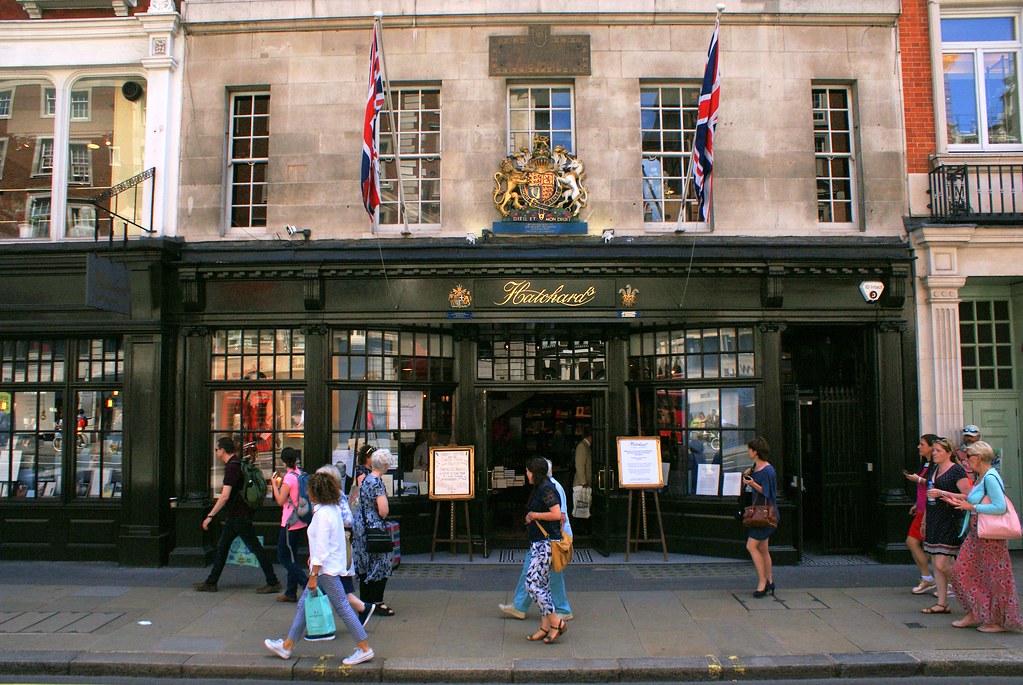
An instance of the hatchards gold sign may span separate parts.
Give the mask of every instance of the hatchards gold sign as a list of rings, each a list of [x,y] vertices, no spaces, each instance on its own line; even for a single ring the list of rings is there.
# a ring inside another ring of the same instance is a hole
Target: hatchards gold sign
[[[585,287],[575,286],[568,286],[564,283],[548,287],[533,284],[531,280],[510,280],[504,283],[502,296],[495,300],[494,304],[499,307],[512,306],[537,306],[552,305],[570,307],[579,307],[593,302],[597,295],[597,290],[595,286],[591,285]]]

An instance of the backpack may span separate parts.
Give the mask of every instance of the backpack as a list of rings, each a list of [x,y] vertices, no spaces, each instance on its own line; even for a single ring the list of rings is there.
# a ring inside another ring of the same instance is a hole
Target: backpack
[[[303,471],[297,471],[298,491],[297,500],[293,509],[286,523],[286,527],[289,528],[297,523],[302,522],[308,524],[312,521],[313,508],[308,498],[307,486],[308,488],[309,475]]]
[[[252,462],[246,459],[241,459],[242,482],[240,488],[240,495],[245,504],[252,509],[258,509],[265,501],[267,490],[267,485],[265,477],[261,470]]]

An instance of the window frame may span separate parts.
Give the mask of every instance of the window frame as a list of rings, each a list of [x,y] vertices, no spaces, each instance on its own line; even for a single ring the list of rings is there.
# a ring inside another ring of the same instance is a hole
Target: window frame
[[[859,165],[858,160],[858,120],[856,116],[856,95],[854,87],[849,84],[829,82],[814,82],[811,87],[811,102],[812,134],[814,138],[815,193],[816,223],[820,229],[859,229],[861,221]],[[828,137],[829,143],[836,130],[831,127],[831,118],[827,117],[828,127],[824,129],[816,129],[816,123],[818,111],[814,101],[818,91],[825,91],[828,104],[824,112],[829,113],[837,111],[830,106],[830,92],[835,91],[844,92],[846,97],[846,111],[848,119],[848,152],[836,152],[832,149],[824,151],[817,151],[816,140],[817,132],[824,132]],[[843,178],[832,175],[823,178],[818,171],[818,161],[822,160],[847,159],[849,166],[849,201],[850,221],[826,221],[821,219],[821,206],[823,201],[831,208],[831,216],[834,217],[834,205],[840,202],[845,205],[844,200],[836,200],[833,188],[833,180]],[[823,200],[820,195],[820,185],[823,180],[827,180],[830,188],[828,198]]]
[[[89,141],[81,140],[70,140],[68,147],[68,185],[76,185],[91,186],[93,177],[93,156],[92,151],[89,147]],[[76,152],[84,154],[85,158],[85,174],[83,179],[76,178],[75,169],[76,164],[83,164],[80,162],[75,162],[74,157]]]
[[[92,101],[91,88],[86,89],[73,89],[69,91],[69,120],[72,122],[87,122],[91,121],[91,105]],[[40,118],[54,118],[56,114],[56,87],[43,88],[40,104],[41,109]],[[80,116],[75,116],[74,112],[75,102],[75,94],[80,95],[85,93],[85,114]]]
[[[401,161],[417,160],[418,176],[402,176],[403,190],[409,187],[413,182],[418,190],[414,204],[419,205],[415,214],[419,221],[408,220],[409,225],[422,229],[434,229],[439,231],[442,223],[443,204],[442,199],[443,115],[441,87],[437,85],[392,85],[391,94],[398,104],[393,109],[399,145],[403,136],[416,136],[418,153],[400,153]],[[384,229],[404,226],[405,209],[400,204],[397,186],[397,178],[390,177],[386,172],[388,163],[395,164],[395,154],[383,152],[391,146],[390,118],[385,112],[376,133],[380,164],[381,201],[379,228]],[[432,132],[424,131],[422,124],[426,113],[437,113],[437,153],[422,153],[424,135],[433,136]],[[415,112],[420,125],[412,132],[404,132],[402,126],[402,112]],[[420,105],[417,109],[403,109],[404,94],[418,93]],[[434,182],[437,188],[436,200],[424,200],[422,189],[425,182]],[[437,221],[424,222],[422,206],[437,204]],[[437,101],[436,109],[424,107],[422,103],[427,93],[436,93]],[[437,177],[425,177],[425,162],[437,162]],[[385,205],[394,205],[395,221],[384,221]],[[387,198],[387,183],[394,184],[393,201]],[[404,196],[406,207],[410,204],[407,192]]]
[[[0,103],[4,101],[3,95],[7,94],[6,103],[6,114],[3,108],[0,108],[0,119],[8,119],[12,118],[14,107],[15,88],[9,88],[0,90]]]
[[[270,120],[271,92],[269,88],[236,90],[229,92],[227,117],[225,199],[225,211],[224,224],[226,233],[239,233],[264,232],[268,230],[269,222],[267,214],[269,205]],[[251,128],[248,136],[239,136],[235,125],[241,118],[235,115],[236,103],[243,98],[252,98],[252,108],[249,114],[250,124],[255,118],[255,102],[264,96],[267,101],[267,111],[265,117],[267,121],[267,157],[251,157],[253,141],[264,136],[256,136]],[[260,183],[253,180],[255,173],[250,174],[248,181],[236,181],[236,169],[242,165],[248,165],[254,170],[258,167],[263,168],[263,179]],[[236,140],[246,139],[250,141],[250,157],[234,157],[234,151]],[[248,188],[249,204],[235,204],[235,190],[242,187]],[[248,223],[235,225],[234,221],[235,209],[247,207]],[[262,225],[253,223],[254,208],[263,208],[263,221]],[[262,187],[263,202],[253,202],[256,187]]]
[[[673,230],[679,225],[678,218],[671,220],[664,219],[666,212],[665,206],[668,202],[681,203],[686,217],[682,224],[700,230],[709,230],[709,223],[696,219],[698,208],[695,186],[689,176],[689,169],[692,162],[692,146],[695,139],[696,118],[698,114],[699,98],[701,84],[697,81],[658,81],[640,83],[640,163],[642,223],[645,230],[655,232]],[[686,187],[687,199],[664,200],[665,179],[671,179],[675,177],[664,175],[665,158],[680,159],[681,186]],[[675,107],[663,105],[663,89],[678,89],[679,101],[679,129],[665,129],[663,111],[675,111]],[[682,150],[677,152],[664,150],[664,136],[667,131],[678,131]],[[658,152],[644,150],[644,139],[648,133],[656,133],[661,141],[661,148]],[[661,179],[660,197],[646,198],[648,179]],[[653,128],[647,128],[642,121],[646,111],[657,111],[659,124]],[[647,220],[647,207],[651,204],[660,205],[662,221]],[[658,89],[658,104],[649,106],[643,104],[644,93],[653,89]],[[646,165],[647,161],[659,161],[660,177],[647,176]],[[690,106],[686,102],[686,91],[696,94]],[[693,116],[693,128],[686,128],[687,113]]]
[[[1017,112],[1023,112],[1023,34],[1023,9],[1001,8],[993,6],[986,9],[941,11],[940,20],[949,19],[994,18],[1006,17],[1012,20],[1016,37],[1014,41],[945,41],[939,37],[942,62],[934,70],[941,88],[945,122],[941,132],[949,152],[1004,152],[1023,151],[1023,115],[1019,115],[1019,143],[991,143],[988,139],[988,125],[986,87],[983,76],[983,56],[985,52],[1013,52],[1016,58],[1016,96]],[[974,61],[974,95],[977,101],[977,143],[952,143],[948,134],[948,112],[944,73],[944,57],[949,54],[971,54]]]
[[[574,83],[558,82],[516,83],[508,82],[506,89],[506,155],[517,154],[520,146],[515,145],[515,133],[526,134],[528,139],[527,149],[532,150],[534,136],[538,134],[548,136],[550,146],[552,151],[557,144],[554,140],[553,132],[565,129],[554,129],[553,115],[549,126],[542,130],[536,129],[535,118],[537,109],[533,92],[545,88],[550,95],[555,90],[567,89],[569,98],[570,129],[569,127],[571,148],[566,151],[574,155],[576,151],[577,108],[575,102],[575,92]],[[529,102],[525,109],[512,107],[512,93],[517,90],[526,90],[529,94]],[[525,130],[513,129],[513,111],[524,111],[528,114],[529,128]],[[551,113],[556,112],[550,97],[548,108]]]
[[[55,140],[54,136],[41,136],[36,138],[36,141],[33,158],[32,177],[52,176],[55,150]],[[47,143],[49,146],[49,165],[44,168],[43,162],[47,155],[45,154]]]
[[[9,139],[5,136],[0,136],[0,179],[3,179],[4,171],[6,160],[6,156],[9,144]]]

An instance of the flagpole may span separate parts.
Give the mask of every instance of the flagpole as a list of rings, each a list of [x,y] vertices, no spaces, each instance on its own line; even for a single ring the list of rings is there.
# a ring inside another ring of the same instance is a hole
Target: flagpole
[[[694,129],[694,134],[693,143],[690,154],[690,161],[684,181],[681,198],[681,209],[678,217],[676,221],[676,232],[684,232],[682,225],[685,221],[687,195],[693,177],[696,148],[696,132]],[[726,7],[725,3],[717,3],[716,8],[715,30],[719,29],[718,28],[721,16]]]
[[[381,73],[384,86],[386,108],[388,116],[397,177],[398,195],[398,200],[403,221],[403,227],[401,234],[405,236],[411,235],[408,222],[408,215],[404,197],[402,177],[402,171],[399,147],[399,140],[395,122],[391,88],[387,74],[386,57],[382,37],[382,12],[377,10],[374,14],[374,29],[376,35],[381,63]]]

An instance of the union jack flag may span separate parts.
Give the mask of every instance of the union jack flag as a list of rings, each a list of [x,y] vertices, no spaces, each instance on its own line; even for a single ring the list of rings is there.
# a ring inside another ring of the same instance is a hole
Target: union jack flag
[[[370,54],[369,88],[364,120],[361,184],[363,203],[371,219],[375,221],[377,209],[381,203],[380,196],[378,151],[376,144],[376,131],[378,115],[384,103],[384,92],[377,36],[378,27],[374,25]]]
[[[698,202],[698,220],[708,222],[712,191],[713,153],[713,139],[717,122],[720,88],[719,51],[718,46],[719,18],[715,25],[708,53],[698,106],[698,116],[694,139],[693,154],[692,160],[694,189]]]

